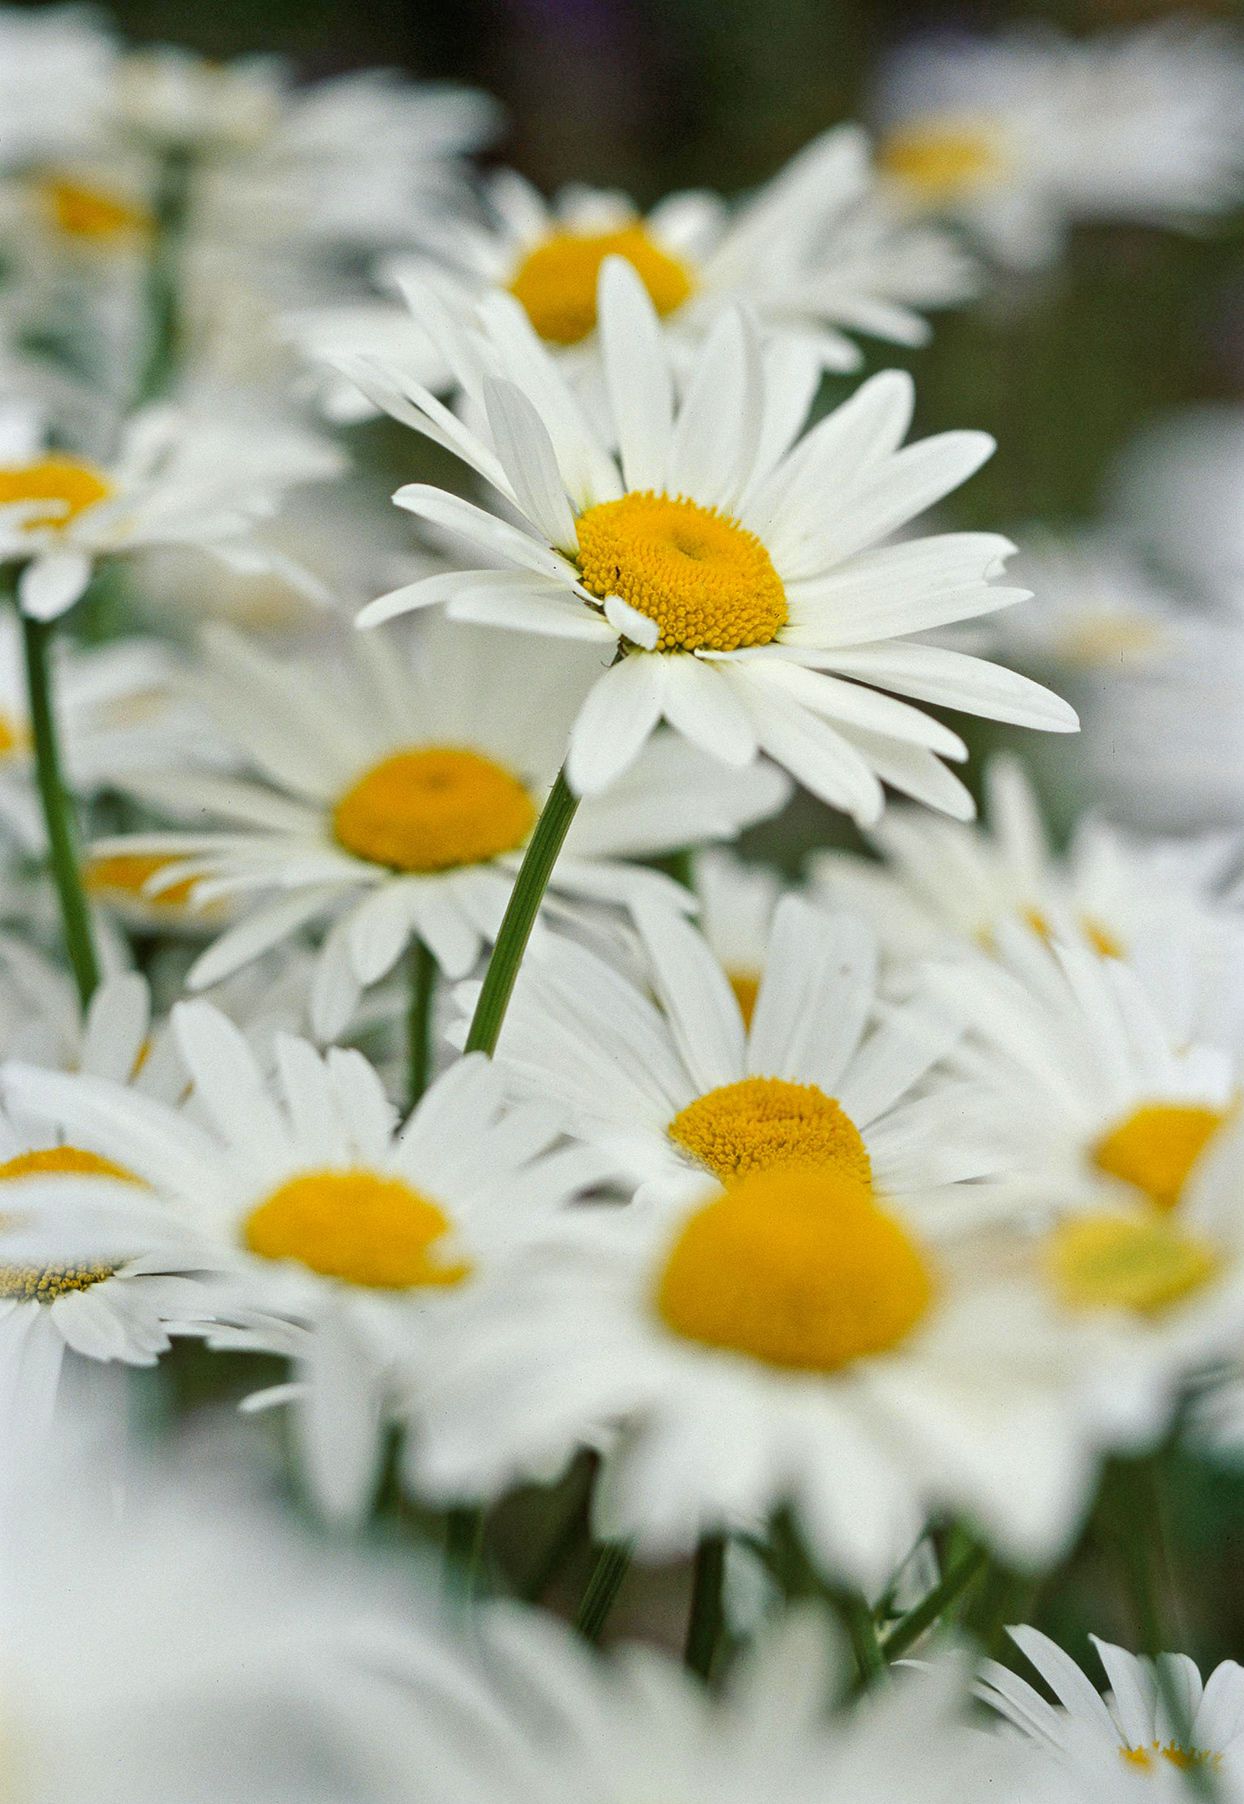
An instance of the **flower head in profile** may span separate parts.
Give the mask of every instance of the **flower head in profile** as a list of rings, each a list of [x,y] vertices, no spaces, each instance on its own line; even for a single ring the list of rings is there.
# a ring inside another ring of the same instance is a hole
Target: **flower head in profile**
[[[571,375],[590,386],[599,378],[598,278],[605,259],[615,255],[631,265],[667,329],[676,362],[683,364],[726,306],[743,303],[753,310],[763,327],[804,350],[813,363],[835,370],[856,368],[862,359],[854,333],[911,345],[929,337],[923,311],[964,300],[973,287],[971,264],[946,233],[905,218],[880,197],[866,137],[857,127],[841,126],[814,140],[760,191],[733,208],[710,192],[673,193],[646,215],[618,192],[570,186],[548,202],[514,171],[495,174],[486,182],[487,221],[428,219],[417,254],[391,260],[382,273],[388,286],[431,279],[469,305],[501,290],[515,297],[541,341]],[[375,354],[425,370],[429,387],[452,382],[451,370],[414,317],[392,302],[366,301],[311,309],[290,317],[289,334],[315,358]],[[349,415],[355,390],[333,390],[338,409]]]
[[[915,212],[959,219],[998,262],[1020,268],[1044,265],[1060,254],[1070,224],[1085,219],[1185,225],[1227,210],[1238,201],[1244,181],[1244,129],[1240,125],[1244,61],[1231,36],[1210,26],[1174,21],[1075,40],[1048,29],[1014,31],[992,37],[918,40],[899,53],[883,73],[879,106],[882,122],[880,160],[898,198]]]
[[[1024,598],[992,583],[1012,547],[995,534],[940,534],[889,545],[884,541],[964,480],[993,449],[987,435],[956,431],[898,450],[911,416],[912,385],[900,374],[881,375],[801,437],[812,389],[737,311],[723,314],[695,355],[678,401],[659,317],[633,266],[607,258],[600,276],[600,339],[612,431],[598,435],[512,296],[494,296],[464,325],[427,295],[427,320],[454,368],[480,429],[467,427],[402,372],[351,364],[351,371],[386,409],[467,461],[504,498],[507,518],[423,484],[398,491],[399,504],[478,547],[482,568],[423,579],[375,602],[359,617],[365,626],[417,607],[446,602],[452,615],[593,643],[615,660],[590,691],[572,730],[567,772],[573,790],[600,793],[629,767],[662,717],[693,742],[737,769],[765,750],[824,800],[869,823],[883,811],[883,781],[957,815],[971,815],[970,796],[938,759],[964,757],[963,742],[943,724],[884,690],[1050,730],[1074,729],[1075,713],[1046,690],[1007,670],[908,636]]]
[[[18,566],[18,597],[24,613],[45,621],[65,613],[83,595],[98,561],[160,546],[188,546],[252,568],[264,561],[263,548],[254,540],[255,523],[274,512],[288,487],[333,476],[342,468],[340,455],[322,439],[262,418],[218,417],[153,406],[133,416],[125,426],[116,455],[101,462],[51,446],[28,410],[11,409],[0,424],[0,562]]]
[[[209,986],[313,921],[332,923],[319,958],[312,1002],[315,1031],[332,1036],[350,1020],[363,990],[385,977],[414,938],[421,941],[451,978],[468,973],[499,927],[522,855],[561,760],[574,714],[600,664],[591,648],[561,644],[553,656],[512,635],[437,621],[424,623],[412,646],[396,635],[330,641],[318,657],[295,660],[263,651],[222,630],[213,634],[199,693],[249,768],[228,780],[182,767],[136,779],[130,792],[193,826],[116,838],[97,847],[97,859],[152,860],[144,897],[154,904],[172,888],[208,908],[228,902],[237,918],[192,969],[191,987]],[[691,908],[689,893],[637,861],[736,833],[782,806],[790,784],[771,764],[737,774],[672,734],[661,734],[611,791],[580,809],[553,877],[551,906],[565,913],[601,902],[627,906],[648,895]]]
[[[1050,1638],[1029,1626],[1013,1626],[1008,1633],[1056,1701],[996,1661],[985,1662],[978,1688],[980,1697],[1025,1741],[1041,1751],[1052,1767],[1091,1794],[1111,1801],[1188,1798],[1190,1769],[1202,1768],[1216,1795],[1236,1799],[1244,1782],[1244,1671],[1235,1661],[1224,1661],[1204,1680],[1189,1656],[1173,1653],[1141,1658],[1095,1636],[1090,1637],[1110,1687],[1104,1698],[1078,1664]]]
[[[96,1220],[100,1246],[117,1242],[161,1219],[172,1224],[216,1277],[214,1288],[185,1301],[182,1324],[213,1335],[219,1345],[276,1352],[295,1361],[295,1382],[270,1399],[297,1402],[297,1436],[312,1491],[325,1514],[355,1520],[369,1504],[382,1449],[381,1429],[392,1421],[398,1395],[408,1400],[423,1341],[455,1298],[545,1234],[564,1205],[601,1173],[601,1161],[576,1149],[556,1150],[557,1123],[547,1109],[506,1107],[500,1077],[482,1055],[461,1060],[433,1085],[400,1128],[378,1075],[360,1053],[336,1048],[323,1055],[305,1041],[278,1034],[270,1077],[246,1037],[209,1003],[177,1004],[172,1019],[192,1096],[189,1108],[157,1102],[103,1078],[9,1066],[2,1085],[10,1110],[37,1109],[132,1178],[130,1205],[115,1191]]]

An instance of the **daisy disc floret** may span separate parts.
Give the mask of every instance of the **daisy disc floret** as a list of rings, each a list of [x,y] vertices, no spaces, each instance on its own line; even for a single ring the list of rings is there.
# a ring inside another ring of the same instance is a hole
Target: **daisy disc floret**
[[[956,815],[971,815],[969,795],[939,760],[966,755],[960,738],[896,694],[1054,731],[1074,728],[1073,711],[1032,681],[967,655],[915,642],[908,636],[1023,599],[1024,592],[994,586],[1012,546],[995,534],[943,534],[889,546],[886,539],[967,478],[993,446],[982,433],[949,433],[900,450],[913,403],[909,380],[893,372],[879,377],[801,437],[812,384],[736,310],[723,313],[695,354],[676,398],[668,343],[648,291],[630,263],[606,258],[598,287],[599,332],[609,423],[598,433],[514,297],[494,295],[463,323],[430,285],[414,298],[468,402],[468,427],[398,368],[360,359],[348,369],[382,407],[464,459],[503,497],[518,523],[424,484],[399,490],[398,504],[479,547],[483,568],[426,577],[370,604],[360,625],[440,602],[456,617],[595,643],[615,659],[590,690],[572,729],[566,775],[576,793],[600,793],[629,767],[661,718],[711,755],[739,768],[763,749],[829,803],[870,822],[882,811],[884,782]]]

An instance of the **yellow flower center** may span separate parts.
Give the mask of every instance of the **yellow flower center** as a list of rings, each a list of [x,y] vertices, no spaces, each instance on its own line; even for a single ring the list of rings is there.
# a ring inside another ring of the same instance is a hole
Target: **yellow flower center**
[[[958,200],[998,177],[1004,170],[1004,160],[995,136],[987,123],[956,119],[928,119],[898,129],[879,147],[879,168],[924,203],[935,204]]]
[[[366,1288],[393,1290],[456,1285],[470,1274],[468,1263],[440,1264],[433,1249],[449,1230],[451,1223],[438,1205],[401,1179],[363,1169],[309,1171],[288,1180],[252,1210],[243,1224],[243,1242],[252,1253],[273,1260],[293,1260],[326,1277]]]
[[[114,1274],[118,1267],[102,1263],[81,1266],[59,1265],[20,1266],[0,1263],[0,1299],[49,1304],[70,1292],[85,1290]],[[14,1181],[29,1177],[62,1174],[108,1177],[141,1185],[142,1180],[122,1166],[96,1153],[70,1145],[28,1150],[0,1164],[0,1181]]]
[[[29,744],[29,733],[25,724],[6,712],[0,709],[0,758],[4,758],[27,748]]]
[[[336,804],[332,820],[338,842],[358,857],[408,873],[429,873],[487,861],[524,844],[536,820],[536,806],[520,781],[500,765],[466,748],[430,746],[400,751],[382,761],[357,780]]]
[[[761,540],[734,520],[687,498],[636,490],[589,509],[578,518],[578,564],[583,585],[596,597],[618,596],[659,627],[658,651],[731,650],[770,643],[789,619],[784,587]]]
[[[112,495],[112,486],[102,472],[87,463],[51,455],[45,459],[22,465],[0,465],[0,506],[43,501],[59,504],[51,514],[29,517],[25,523],[27,529],[63,528],[90,507]]]
[[[1227,1120],[1227,1111],[1201,1105],[1170,1103],[1154,1103],[1141,1106],[1101,1138],[1091,1156],[1098,1169],[1125,1182],[1140,1191],[1161,1209],[1171,1210],[1178,1204],[1195,1164],[1216,1132]]]
[[[149,907],[177,911],[188,906],[194,885],[194,879],[184,879],[152,895],[144,894],[146,884],[174,860],[166,856],[155,854],[115,854],[88,858],[84,868],[84,881],[88,892],[101,899],[116,898],[127,901],[140,900]]]
[[[770,1365],[809,1372],[834,1372],[856,1359],[897,1347],[920,1322],[934,1298],[934,1277],[924,1257],[900,1223],[878,1206],[867,1189],[843,1170],[790,1169],[755,1174],[692,1214],[681,1228],[659,1274],[654,1301],[659,1317],[675,1334],[708,1346],[743,1354]]]
[[[151,232],[153,221],[149,212],[106,191],[66,179],[50,177],[38,183],[38,197],[51,224],[58,233],[72,240],[101,244],[143,238]]]
[[[838,1102],[813,1085],[798,1084],[771,1077],[750,1077],[705,1093],[681,1110],[668,1125],[668,1136],[725,1184],[781,1166],[829,1166],[867,1187],[872,1181],[869,1154],[857,1129]]]
[[[565,346],[580,343],[597,325],[597,288],[601,266],[608,256],[621,256],[635,268],[659,315],[666,316],[684,304],[695,289],[692,273],[683,262],[656,244],[640,224],[600,233],[557,232],[524,256],[508,287],[525,310],[536,332],[546,341]]]
[[[1184,1233],[1172,1222],[1157,1216],[1144,1219],[1118,1214],[1100,1213],[1066,1221],[1053,1232],[1047,1247],[1047,1270],[1059,1296],[1073,1308],[1121,1308],[1144,1314],[1155,1314],[1212,1281],[1221,1267],[1218,1255],[1208,1243]]]
[[[1156,1740],[1147,1747],[1120,1747],[1119,1752],[1124,1761],[1145,1770],[1151,1770],[1155,1756],[1164,1759],[1179,1770],[1188,1770],[1195,1767],[1206,1767],[1217,1769],[1221,1763],[1221,1755],[1197,1748],[1188,1749],[1174,1743],[1159,1744]]]
[[[735,970],[728,972],[728,980],[739,1006],[745,1026],[750,1028],[754,1014],[759,992],[761,977],[760,973],[749,970]]]

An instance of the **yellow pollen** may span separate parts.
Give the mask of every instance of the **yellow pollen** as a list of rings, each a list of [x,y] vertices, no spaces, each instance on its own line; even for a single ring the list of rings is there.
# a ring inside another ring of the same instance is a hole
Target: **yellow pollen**
[[[447,746],[429,746],[398,751],[361,776],[339,800],[333,814],[334,831],[340,844],[360,858],[407,873],[429,873],[486,861],[523,846],[536,820],[536,807],[522,783],[502,766],[469,749]]]
[[[1172,1103],[1154,1103],[1141,1106],[1102,1137],[1091,1155],[1098,1170],[1117,1178],[1139,1190],[1161,1209],[1170,1210],[1178,1204],[1195,1165],[1211,1139],[1227,1119],[1227,1111],[1200,1105]]]
[[[739,1006],[745,1026],[750,1028],[754,1014],[759,992],[761,977],[759,973],[748,970],[736,970],[728,972],[728,980]]]
[[[859,1132],[839,1103],[816,1087],[769,1077],[750,1077],[705,1093],[681,1110],[668,1125],[668,1136],[726,1185],[753,1174],[784,1166],[831,1166],[867,1188],[872,1181],[869,1155]]]
[[[268,1259],[296,1261],[323,1276],[362,1287],[393,1290],[456,1285],[471,1273],[468,1263],[438,1264],[432,1250],[450,1229],[449,1219],[435,1203],[401,1179],[363,1169],[310,1171],[289,1179],[250,1212],[243,1226],[243,1242],[251,1252]]]
[[[1054,1230],[1047,1247],[1047,1271],[1061,1299],[1072,1308],[1121,1308],[1144,1314],[1155,1314],[1214,1280],[1220,1268],[1219,1256],[1207,1242],[1182,1233],[1174,1223],[1152,1214],[1142,1220],[1128,1215],[1101,1213],[1069,1220]]]
[[[129,900],[138,899],[150,907],[179,910],[188,906],[194,885],[194,879],[184,879],[152,895],[144,895],[145,884],[174,860],[159,854],[116,854],[89,858],[84,870],[84,883],[92,895],[105,899],[111,896]]]
[[[0,1264],[0,1299],[50,1304],[70,1292],[85,1290],[113,1275],[118,1268],[109,1264],[28,1266]],[[68,1174],[109,1177],[137,1184],[143,1181],[118,1163],[71,1144],[26,1151],[0,1164],[0,1182],[53,1174]]]
[[[50,177],[38,183],[38,196],[54,229],[69,239],[99,244],[143,238],[151,232],[153,221],[148,211],[103,190],[62,178]]]
[[[683,262],[656,244],[639,224],[600,233],[557,232],[526,254],[508,286],[525,310],[536,332],[546,341],[569,347],[582,341],[596,328],[598,279],[603,262],[610,256],[621,256],[636,270],[658,314],[665,317],[687,302],[695,287],[691,271]]]
[[[12,715],[0,710],[0,758],[6,757],[23,750],[29,745],[29,733],[24,723],[17,720]]]
[[[661,1319],[676,1335],[788,1369],[830,1373],[861,1357],[882,1353],[901,1344],[920,1322],[933,1300],[935,1285],[930,1266],[900,1223],[878,1206],[865,1186],[842,1170],[823,1168],[758,1172],[697,1211],[682,1225],[657,1279],[653,1303]]]
[[[0,465],[0,506],[45,501],[60,504],[50,515],[28,517],[24,525],[30,530],[63,528],[87,509],[111,495],[113,487],[102,473],[87,463],[54,456],[22,465]]]
[[[617,500],[595,505],[578,518],[578,564],[583,585],[600,599],[616,595],[659,627],[658,651],[727,651],[770,643],[789,619],[784,587],[761,540],[736,521],[690,499],[634,490]]]
[[[1005,167],[996,139],[987,124],[961,119],[927,119],[898,129],[879,147],[879,168],[920,200],[930,204],[954,201],[997,178]]]
[[[1162,1758],[1178,1769],[1185,1771],[1199,1766],[1217,1769],[1221,1764],[1221,1755],[1200,1749],[1187,1749],[1175,1743],[1160,1744],[1156,1741],[1145,1747],[1120,1747],[1119,1752],[1124,1761],[1145,1770],[1151,1769],[1155,1756]]]
[[[1123,945],[1110,930],[1094,918],[1086,915],[1081,917],[1079,925],[1086,938],[1096,951],[1104,957],[1121,958],[1125,956]],[[1030,906],[1022,910],[1022,917],[1038,936],[1048,943],[1053,937],[1052,929],[1047,916],[1038,907]],[[993,950],[992,937],[986,928],[981,936],[988,940],[987,949]]]

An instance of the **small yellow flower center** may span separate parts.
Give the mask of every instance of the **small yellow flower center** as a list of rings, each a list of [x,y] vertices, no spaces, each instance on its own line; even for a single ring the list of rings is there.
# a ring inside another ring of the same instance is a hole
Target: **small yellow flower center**
[[[29,733],[26,725],[7,712],[0,710],[0,759],[26,749],[29,744]]]
[[[784,587],[761,540],[734,520],[687,498],[636,490],[589,509],[578,518],[578,564],[583,585],[600,600],[616,595],[659,627],[659,651],[731,650],[770,643],[789,619]]]
[[[676,1143],[726,1185],[751,1174],[785,1166],[827,1166],[843,1172],[865,1187],[872,1181],[869,1155],[858,1130],[838,1102],[813,1085],[798,1084],[771,1077],[750,1077],[705,1093],[681,1110],[670,1123],[666,1132]]]
[[[84,881],[88,892],[101,899],[117,898],[128,901],[140,900],[148,907],[178,911],[188,906],[194,885],[194,879],[183,879],[153,895],[144,894],[146,884],[174,860],[166,856],[157,854],[115,854],[90,857],[84,868]]]
[[[655,243],[641,225],[636,224],[603,233],[560,232],[550,237],[527,254],[512,277],[508,288],[522,305],[536,332],[546,341],[565,346],[581,343],[596,327],[598,279],[603,262],[610,256],[621,256],[635,268],[658,314],[665,317],[683,305],[694,291],[694,279],[688,266]]]
[[[1136,1188],[1161,1209],[1172,1210],[1178,1203],[1199,1157],[1227,1118],[1227,1111],[1200,1105],[1172,1103],[1144,1104],[1109,1131],[1098,1143],[1091,1157],[1099,1170]]]
[[[112,495],[112,486],[102,472],[87,463],[51,455],[45,459],[22,465],[0,465],[0,506],[43,501],[59,504],[50,514],[30,517],[24,522],[29,530],[63,528],[90,507]]]
[[[38,195],[50,223],[57,232],[72,240],[101,244],[138,240],[150,234],[153,222],[149,212],[106,191],[66,179],[50,177],[38,183]]]
[[[934,1298],[934,1278],[926,1259],[899,1222],[882,1209],[864,1186],[841,1169],[788,1169],[753,1175],[691,1215],[682,1226],[658,1276],[654,1300],[659,1317],[676,1335],[780,1367],[810,1372],[835,1372],[857,1358],[882,1353],[899,1345],[921,1321]]]
[[[1154,1315],[1213,1280],[1221,1267],[1218,1255],[1209,1243],[1181,1232],[1175,1223],[1158,1216],[1143,1218],[1103,1213],[1067,1220],[1054,1231],[1046,1249],[1047,1271],[1061,1300],[1073,1308],[1118,1308]]]
[[[950,118],[921,120],[896,130],[879,148],[879,167],[918,200],[931,205],[958,200],[996,179],[1004,170],[1004,159],[994,133],[986,122]]]
[[[1200,1749],[1188,1749],[1174,1743],[1160,1744],[1156,1741],[1145,1747],[1120,1747],[1119,1752],[1125,1762],[1145,1770],[1151,1770],[1155,1756],[1164,1759],[1179,1770],[1187,1770],[1197,1767],[1205,1767],[1216,1769],[1221,1765],[1221,1755]]]
[[[363,1169],[325,1170],[305,1172],[284,1183],[250,1212],[243,1225],[242,1238],[249,1251],[271,1260],[294,1261],[325,1277],[368,1288],[392,1290],[456,1285],[470,1274],[466,1263],[438,1264],[433,1250],[452,1225],[438,1205],[401,1179]]]
[[[750,1028],[758,999],[761,980],[761,973],[749,970],[733,970],[727,973],[730,985],[740,1009],[745,1027]]]
[[[450,746],[429,746],[398,751],[361,776],[339,800],[333,814],[334,831],[340,844],[360,858],[407,873],[429,873],[487,861],[522,846],[537,819],[535,804],[520,780],[500,765],[472,750]]]
[[[1091,669],[1106,665],[1112,665],[1158,651],[1163,643],[1163,631],[1152,621],[1107,613],[1096,616],[1087,616],[1063,634],[1059,650],[1064,660],[1080,667]]]
[[[85,1290],[113,1275],[118,1267],[101,1263],[79,1266],[59,1265],[19,1266],[0,1263],[0,1300],[50,1304],[70,1292]],[[47,1175],[64,1174],[107,1177],[141,1185],[142,1180],[122,1166],[96,1153],[70,1145],[28,1150],[0,1164],[0,1182]]]

